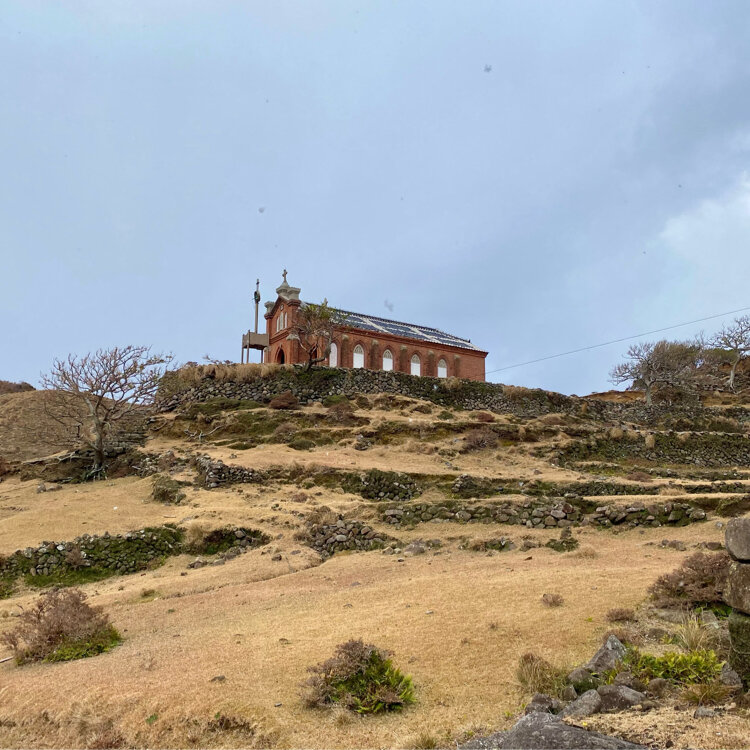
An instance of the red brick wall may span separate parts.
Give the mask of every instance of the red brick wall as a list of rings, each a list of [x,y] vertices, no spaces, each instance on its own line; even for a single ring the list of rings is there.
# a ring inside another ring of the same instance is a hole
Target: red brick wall
[[[381,370],[383,353],[389,348],[393,356],[393,370],[410,373],[412,356],[416,354],[420,357],[421,375],[437,377],[438,364],[441,359],[445,360],[448,376],[484,381],[486,352],[435,345],[422,341],[397,337],[384,334],[344,328],[336,330],[333,341],[338,345],[338,366],[348,368],[353,367],[353,354],[356,346],[361,345],[364,351],[364,367],[368,369]],[[284,350],[284,363],[301,363],[306,361],[306,355],[297,342],[287,340],[289,328],[276,332],[276,322],[280,314],[287,313],[289,326],[300,303],[293,301],[284,303],[284,311],[279,304],[267,319],[267,329],[269,336],[269,354],[264,361],[278,362],[279,351]]]

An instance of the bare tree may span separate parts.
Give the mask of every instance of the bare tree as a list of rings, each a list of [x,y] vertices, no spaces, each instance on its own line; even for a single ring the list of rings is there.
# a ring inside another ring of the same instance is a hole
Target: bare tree
[[[722,329],[709,339],[708,345],[721,352],[723,361],[731,365],[727,385],[733,391],[735,387],[735,377],[738,364],[750,354],[750,316],[743,316],[735,319],[732,324],[722,326]]]
[[[615,366],[610,373],[610,381],[618,385],[632,380],[633,387],[644,389],[647,405],[652,406],[652,396],[655,389],[661,386],[669,386],[681,390],[694,390],[697,379],[697,374],[702,354],[702,348],[699,342],[671,342],[663,340],[655,343],[647,342],[634,344],[629,347],[625,361]]]
[[[344,324],[346,316],[342,313],[330,307],[326,299],[319,305],[310,303],[302,305],[296,313],[289,337],[298,341],[301,349],[307,354],[306,370],[310,370],[314,365],[325,360],[329,355],[335,326]]]
[[[59,397],[49,402],[47,409],[50,416],[63,424],[73,424],[77,430],[76,440],[94,451],[94,473],[101,473],[104,468],[108,440],[115,426],[134,411],[152,403],[161,378],[172,359],[171,355],[155,354],[146,346],[127,346],[100,350],[81,357],[70,355],[64,360],[55,359],[51,371],[40,378],[43,388],[58,392]]]

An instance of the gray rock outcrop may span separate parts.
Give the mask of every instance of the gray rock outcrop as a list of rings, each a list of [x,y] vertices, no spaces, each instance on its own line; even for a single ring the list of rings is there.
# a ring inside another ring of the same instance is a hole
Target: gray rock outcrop
[[[499,732],[483,738],[476,738],[461,746],[461,750],[559,750],[645,750],[644,746],[632,743],[619,738],[589,731],[581,727],[568,725],[559,718],[549,713],[535,712],[522,717],[508,732]]]

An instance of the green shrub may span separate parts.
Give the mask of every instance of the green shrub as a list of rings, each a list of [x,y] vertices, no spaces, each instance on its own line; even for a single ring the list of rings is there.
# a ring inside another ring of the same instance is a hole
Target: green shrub
[[[450,411],[446,410],[443,410],[437,414],[437,419],[440,420],[444,421],[451,420],[453,419],[453,415]]]
[[[318,665],[307,669],[313,675],[303,684],[305,704],[309,707],[322,707],[338,705],[361,714],[397,711],[414,702],[414,687],[410,676],[404,674],[393,665],[388,653],[372,645],[366,644],[361,640],[352,640],[337,646],[334,656]]]
[[[315,447],[316,443],[312,440],[307,438],[300,437],[296,437],[288,443],[289,447],[296,450],[309,450]]]
[[[179,504],[186,496],[181,487],[181,483],[164,474],[154,474],[152,478],[152,498],[157,502],[168,504]]]
[[[694,651],[689,653],[668,652],[659,657],[640,652],[637,648],[629,648],[622,662],[623,668],[629,670],[636,677],[642,680],[661,678],[680,684],[708,683],[716,679],[721,671],[722,663],[713,650]]]
[[[79,589],[54,589],[42,595],[32,607],[20,613],[18,626],[2,635],[0,641],[11,649],[18,664],[34,661],[61,661],[91,656],[107,651],[121,642],[120,635],[110,623],[107,615],[98,607],[93,607],[86,602],[86,595]]]
[[[333,394],[335,395],[330,395],[323,398],[322,403],[323,406],[328,407],[338,404],[345,403],[349,403],[348,397],[342,394]]]

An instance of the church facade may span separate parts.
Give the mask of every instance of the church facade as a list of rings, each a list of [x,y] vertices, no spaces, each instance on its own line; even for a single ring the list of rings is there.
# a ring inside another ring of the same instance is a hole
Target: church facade
[[[455,377],[484,381],[486,352],[473,345],[470,340],[458,337],[433,328],[343,310],[344,324],[335,327],[329,355],[323,365],[332,367],[359,368],[402,372],[414,375],[443,378]],[[283,283],[276,289],[276,300],[265,303],[266,334],[257,333],[257,307],[259,295],[256,289],[256,333],[243,334],[242,361],[249,361],[249,349],[262,350],[262,362],[304,364],[308,359],[291,329],[300,307],[307,304],[300,299],[300,289],[288,284],[285,270]]]

